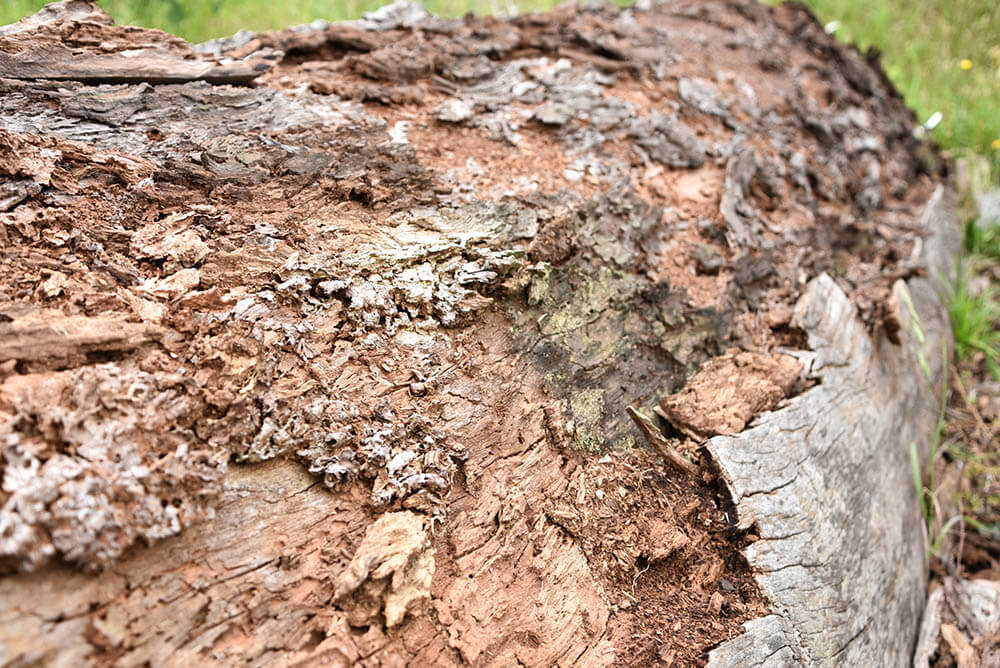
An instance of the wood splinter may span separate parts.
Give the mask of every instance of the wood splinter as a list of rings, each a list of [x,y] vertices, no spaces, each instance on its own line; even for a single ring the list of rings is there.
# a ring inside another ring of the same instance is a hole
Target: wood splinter
[[[626,411],[639,428],[650,447],[674,467],[689,474],[694,474],[698,473],[698,467],[676,451],[669,443],[653,420],[629,405]]]

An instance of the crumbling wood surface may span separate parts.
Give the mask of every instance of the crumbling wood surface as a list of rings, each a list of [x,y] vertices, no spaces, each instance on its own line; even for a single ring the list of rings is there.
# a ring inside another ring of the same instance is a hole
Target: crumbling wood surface
[[[764,646],[801,643],[807,665],[903,665],[914,652],[915,628],[924,607],[927,567],[921,513],[913,479],[909,444],[925,449],[937,419],[933,404],[943,390],[938,381],[946,376],[950,321],[931,280],[917,279],[896,284],[892,302],[901,322],[901,345],[874,342],[863,329],[847,296],[825,275],[812,282],[797,306],[794,322],[808,333],[812,370],[820,379],[820,385],[789,401],[783,409],[764,416],[750,429],[732,437],[718,436],[707,447],[722,471],[735,502],[740,524],[757,528],[761,539],[745,549],[748,561],[768,599],[787,614],[795,641],[779,629],[770,640],[760,639]],[[935,230],[933,223],[954,220],[953,208],[940,192],[932,199],[924,220],[927,229]],[[786,665],[762,661],[747,662],[724,647],[716,652],[710,666]],[[954,225],[936,227],[953,239],[929,239],[932,247],[954,247]],[[948,263],[936,265],[947,272]]]
[[[0,37],[0,77],[77,81],[91,83],[178,83],[201,80],[217,83],[248,83],[271,67],[273,53],[259,50],[250,58],[221,60],[199,54],[183,40],[158,31],[132,27],[116,27],[108,16],[87,1],[71,0],[55,8],[45,9],[25,21],[3,28]]]
[[[0,662],[11,665],[678,665],[905,665],[914,647],[924,593],[923,540],[909,465],[910,442],[925,454],[946,321],[936,284],[955,252],[956,230],[933,151],[912,138],[912,118],[877,66],[834,42],[803,7],[689,0],[627,10],[567,6],[544,16],[441,21],[410,5],[394,5],[355,23],[238,37],[193,47],[157,31],[114,27],[95,5],[74,0],[0,32]],[[46,52],[66,78],[41,63]]]

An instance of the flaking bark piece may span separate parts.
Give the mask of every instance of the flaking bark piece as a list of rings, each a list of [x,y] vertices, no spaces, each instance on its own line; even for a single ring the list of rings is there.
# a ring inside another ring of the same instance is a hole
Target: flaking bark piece
[[[423,517],[411,512],[397,512],[383,515],[370,527],[346,570],[336,579],[335,599],[350,610],[352,625],[368,625],[376,620],[380,609],[384,608],[386,626],[391,629],[399,625],[409,610],[420,601],[429,599],[431,582],[435,569],[434,555],[430,548],[430,537]]]
[[[946,578],[944,585],[946,599],[961,627],[975,638],[980,638],[1000,632],[1000,584],[984,579],[976,579]]]
[[[941,636],[945,641],[955,661],[958,668],[978,668],[981,666],[978,654],[973,647],[958,628],[952,624],[943,624],[941,627]]]
[[[752,147],[744,147],[727,162],[724,188],[720,203],[720,212],[728,228],[727,239],[731,246],[751,247],[756,245],[759,225],[759,214],[750,201],[750,185],[760,168],[757,157]]]
[[[262,49],[243,59],[218,59],[206,54],[199,54],[184,41],[153,29],[118,27],[95,3],[77,1],[51,6],[42,14],[4,28],[0,35],[0,77],[15,79],[42,79],[79,81],[89,83],[180,83],[198,80],[219,84],[246,84],[270,69],[281,54],[271,49]],[[101,44],[101,52],[82,51],[78,45]],[[67,24],[71,31],[63,30]]]
[[[916,650],[914,651],[913,668],[929,668],[931,658],[938,650],[941,625],[941,615],[944,602],[944,591],[942,587],[935,587],[929,595],[925,606],[917,639]]]
[[[690,379],[681,391],[662,400],[656,411],[680,431],[698,440],[706,439],[714,435],[732,435],[741,431],[754,417],[773,408],[792,391],[802,373],[802,363],[789,355],[777,354],[772,356],[748,352],[727,353],[710,361]]]
[[[24,360],[33,361],[46,359],[63,360],[77,359],[94,352],[120,352],[134,350],[144,343],[161,338],[162,330],[154,325],[126,322],[122,317],[110,316],[95,317],[67,315],[51,310],[38,310],[8,322],[0,322],[0,362],[11,360]]]
[[[678,453],[669,443],[660,430],[650,418],[630,406],[626,410],[629,415],[643,434],[651,448],[661,456],[668,463],[678,469],[687,473],[693,474],[697,472],[697,466]]]

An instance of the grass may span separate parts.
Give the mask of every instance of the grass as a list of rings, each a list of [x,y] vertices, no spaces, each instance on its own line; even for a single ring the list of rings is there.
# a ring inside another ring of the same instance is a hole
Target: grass
[[[843,41],[855,42],[863,49],[873,46],[882,51],[884,68],[914,110],[922,122],[938,111],[944,119],[931,134],[942,146],[956,154],[971,152],[989,157],[995,174],[1000,174],[1000,23],[1000,2],[988,0],[808,0],[823,22],[839,22],[835,35]]]
[[[159,28],[195,42],[232,34],[242,29],[260,31],[307,23],[318,18],[334,21],[353,19],[386,4],[392,0],[301,0],[294,2],[274,2],[270,0],[98,0],[98,4],[112,15],[118,23]],[[445,16],[461,16],[471,11],[477,14],[514,13],[515,7],[522,12],[546,10],[558,3],[550,0],[425,0],[422,4],[432,13]],[[46,4],[46,0],[6,0],[0,8],[0,25],[12,22]]]
[[[959,266],[951,297],[951,314],[956,346],[956,356],[959,361],[968,361],[981,354],[986,369],[1000,381],[1000,225],[985,227],[978,225],[974,219],[966,225],[964,237],[964,256]]]
[[[984,363],[991,374],[1000,380],[1000,316],[1000,285],[990,279],[982,269],[984,258],[978,255],[968,255],[961,263],[951,297],[951,313],[955,339],[955,353],[959,360],[971,359],[978,353],[982,353]]]
[[[965,249],[968,254],[979,257],[988,262],[995,262],[1000,260],[1000,224],[989,227],[981,227],[971,222],[966,228],[965,237]]]

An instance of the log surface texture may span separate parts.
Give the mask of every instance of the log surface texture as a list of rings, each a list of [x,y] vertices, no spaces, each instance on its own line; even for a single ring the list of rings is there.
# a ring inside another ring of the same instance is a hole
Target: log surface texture
[[[443,20],[401,2],[354,22],[235,37],[194,47],[159,31],[116,26],[95,4],[69,0],[0,31],[0,665],[477,666],[904,666],[911,660],[924,593],[924,536],[910,468],[911,443],[926,461],[948,324],[940,289],[957,249],[957,228],[936,152],[913,137],[914,119],[875,62],[837,44],[800,5],[771,9],[744,0],[683,0],[634,9],[564,6],[547,15]]]

